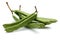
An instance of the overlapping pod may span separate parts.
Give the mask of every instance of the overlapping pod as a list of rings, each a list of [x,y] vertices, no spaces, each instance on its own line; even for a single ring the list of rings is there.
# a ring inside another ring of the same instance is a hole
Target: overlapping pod
[[[47,24],[45,25],[53,23],[57,21],[56,19],[52,19],[40,17],[38,17],[34,20],[45,24]],[[19,17],[18,13],[19,14],[24,16],[19,16],[22,18],[28,16],[29,14],[25,12],[17,10],[12,11],[15,12]]]
[[[3,26],[4,26],[4,28],[5,28],[6,32],[11,32],[18,29],[19,28],[24,26],[26,26],[27,28],[44,28],[45,27],[45,24],[50,24],[56,22],[57,20],[54,19],[49,19],[49,18],[41,18],[41,17],[39,18],[39,17],[37,17],[37,9],[36,9],[36,12],[34,12],[33,14],[30,15],[30,14],[26,13],[27,12],[19,11],[19,10],[15,10],[13,11],[10,8],[8,4],[8,2],[6,2],[7,5],[10,10],[12,13],[13,14],[13,12],[19,16],[20,19],[17,18],[13,15],[14,20],[17,21],[15,23],[11,23],[11,24],[4,24]],[[35,22],[32,21],[35,20]],[[41,23],[39,23],[40,21]],[[35,7],[36,8],[36,6]],[[21,16],[21,15],[23,15]],[[21,19],[21,20],[20,20]],[[37,22],[36,22],[37,21]]]
[[[33,21],[25,26],[26,28],[33,29],[33,28],[45,28],[45,24]],[[13,15],[14,17],[13,17],[15,21],[21,20],[17,18]],[[25,18],[24,16],[23,18]],[[18,20],[16,20],[16,19],[18,19]],[[22,15],[23,16],[23,15]],[[14,17],[15,17],[15,18]],[[15,18],[16,18],[16,19]]]
[[[9,24],[2,25],[5,27],[6,32],[11,32],[18,29],[19,28],[25,26],[29,23],[34,19],[36,19],[37,15],[37,13],[35,11],[34,13],[30,15],[19,21],[15,23]],[[12,27],[7,27],[10,26]]]

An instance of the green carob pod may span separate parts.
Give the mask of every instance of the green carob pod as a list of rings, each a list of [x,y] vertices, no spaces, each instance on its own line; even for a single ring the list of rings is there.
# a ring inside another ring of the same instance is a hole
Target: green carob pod
[[[32,22],[26,25],[25,27],[30,29],[37,28],[45,28],[45,24],[33,21]],[[17,20],[13,17],[15,21],[19,21]],[[22,14],[21,16],[24,18],[25,18]],[[18,19],[18,18],[17,17],[17,19]]]
[[[38,17],[34,20],[42,23],[44,23],[46,25],[53,23],[57,21],[56,19],[52,19],[40,17]],[[28,16],[29,14],[25,12],[17,10],[12,11],[16,14],[18,13],[19,14],[24,15],[22,17],[20,16],[22,18]]]
[[[18,29],[19,28],[25,26],[33,20],[36,19],[37,15],[37,12],[34,12],[34,13],[30,15],[19,21],[14,23],[8,24],[3,25],[6,31],[7,32],[11,32]],[[9,26],[9,27],[8,28],[8,26]]]

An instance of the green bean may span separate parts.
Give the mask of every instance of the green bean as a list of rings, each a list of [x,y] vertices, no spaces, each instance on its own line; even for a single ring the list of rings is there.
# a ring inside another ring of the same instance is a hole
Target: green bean
[[[11,10],[8,4],[8,2],[6,2],[6,3],[11,12],[12,12],[12,14],[13,14],[13,12],[19,16],[19,19],[15,17],[14,15],[12,15],[14,19],[16,22],[13,23],[10,23],[10,24],[4,24],[3,26],[4,26],[6,32],[13,32],[14,30],[17,30],[19,28],[23,27],[23,26],[26,26],[26,28],[29,28],[32,29],[32,28],[45,28],[45,25],[50,24],[56,22],[57,20],[54,19],[42,18],[41,17],[39,18],[39,17],[37,17],[37,9],[36,6],[35,6],[36,11],[34,13],[30,15],[30,14],[27,13],[20,10],[20,11],[19,10]],[[37,17],[37,18],[36,18]],[[20,20],[21,19],[21,20]]]
[[[45,25],[43,23],[39,23],[35,21],[33,23],[33,21],[26,26],[24,27],[29,28],[45,28]],[[21,15],[20,14],[21,19],[25,18],[27,16]],[[16,12],[16,11],[15,10],[15,12]]]
[[[18,21],[10,24],[5,24],[3,25],[5,29],[6,28],[10,26],[16,25],[17,23],[21,23],[19,21],[21,20]],[[26,17],[25,16],[22,20],[21,18],[22,22],[24,18],[25,21],[25,19]],[[35,13],[35,12],[34,11],[34,13]]]
[[[29,23],[34,19],[36,19],[37,13],[35,11],[34,13],[21,20],[18,22],[14,23],[15,24],[13,26],[5,28],[6,32],[11,32],[18,29],[19,28],[25,26]],[[11,24],[7,24],[6,26],[12,25],[13,23]]]
[[[34,20],[45,24],[47,24],[45,25],[50,24],[56,22],[58,20],[46,18],[39,17],[41,18],[37,17],[38,18]],[[15,12],[17,15],[17,13],[25,16],[28,16],[29,14],[25,12],[17,10],[12,11]],[[20,15],[20,17],[21,17],[21,16]],[[22,18],[23,18],[23,17],[22,16]]]
[[[18,21],[10,24],[5,24],[3,25],[5,29],[6,28],[10,26],[16,25],[16,24],[21,22],[19,22],[20,20]],[[23,20],[24,19],[25,21],[26,16],[25,19],[24,17],[22,20],[21,18],[22,22]]]
[[[32,22],[26,25],[25,27],[30,29],[31,28],[45,28],[45,25],[43,23],[35,22],[37,21],[32,21]],[[15,19],[16,17],[15,18],[13,17],[15,21],[19,21]],[[23,16],[22,14],[21,16]],[[18,19],[18,18],[17,17],[17,19]]]
[[[43,22],[49,24],[54,23],[58,20],[55,19],[47,18],[40,17],[37,17],[37,20],[40,20],[38,21],[42,23]],[[22,19],[27,16],[21,15],[21,19]]]
[[[43,20],[47,22],[51,21],[49,22],[53,23],[58,21],[55,19],[49,18],[45,18],[41,17],[39,18],[38,16],[37,20],[41,20],[42,21]]]

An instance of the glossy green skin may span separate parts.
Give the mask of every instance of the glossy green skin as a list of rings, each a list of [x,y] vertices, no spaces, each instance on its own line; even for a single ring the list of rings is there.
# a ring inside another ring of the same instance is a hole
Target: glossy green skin
[[[32,22],[26,25],[25,27],[28,28],[45,28],[45,24],[41,23],[35,22],[32,21]],[[25,14],[26,14],[25,16],[23,15],[22,16],[20,12],[19,14],[16,10],[15,13],[17,15],[22,19],[26,17],[26,15],[28,14],[24,13]],[[20,16],[18,15],[20,14]],[[35,24],[35,25],[34,26],[34,24]]]
[[[33,21],[32,22],[26,25],[25,27],[30,29],[37,28],[45,28],[45,24]],[[15,19],[16,17],[15,18],[13,17],[15,21],[16,21],[20,20],[17,18],[18,20]],[[23,18],[24,18],[24,17],[23,16]]]
[[[38,17],[34,20],[37,21],[41,23],[44,23],[45,25],[57,22],[57,20],[55,19],[46,18],[40,17]],[[16,10],[12,11],[19,16],[18,14],[22,15],[24,15],[19,17],[23,18],[29,15],[28,13],[22,11]]]
[[[39,28],[45,28],[45,25],[42,23],[41,23],[34,22],[30,23],[25,27],[30,29]]]
[[[6,24],[4,25],[6,32],[11,32],[18,29],[18,28],[25,26],[32,21],[33,19],[36,19],[37,16],[37,13],[34,13],[19,21],[14,23],[11,23],[11,24]],[[11,26],[11,27],[8,27],[8,26]],[[12,26],[11,25],[12,25]],[[7,28],[6,27],[7,27]]]

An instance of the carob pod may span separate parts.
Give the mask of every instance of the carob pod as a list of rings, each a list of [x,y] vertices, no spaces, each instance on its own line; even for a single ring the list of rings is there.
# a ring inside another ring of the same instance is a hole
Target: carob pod
[[[48,18],[38,17],[37,20],[40,20],[44,22],[49,22],[50,20],[50,23],[54,23],[58,21],[56,19]]]
[[[19,28],[25,26],[29,23],[34,19],[36,19],[37,15],[37,13],[35,11],[34,13],[21,20],[17,22],[9,24],[2,25],[5,27],[6,33],[7,32],[11,32],[18,29]],[[8,27],[8,26],[12,26],[10,27]],[[6,29],[6,25],[7,27]]]
[[[14,16],[12,11],[9,5],[8,6],[8,2],[6,2],[6,3],[8,7],[12,13],[12,15],[15,21],[19,21],[17,20],[19,19]],[[12,26],[10,25],[6,26],[6,24],[4,24],[4,25],[5,28],[10,27]],[[15,15],[16,13],[19,17],[20,19],[21,17],[21,15],[20,14],[16,12]],[[21,4],[19,7],[19,10],[21,10]],[[36,10],[36,5],[35,8]],[[35,20],[34,22],[36,23]],[[24,18],[25,18],[25,17],[24,16]]]
[[[45,25],[50,24],[56,22],[58,20],[54,19],[44,18],[40,17],[42,18],[38,17],[36,17],[38,18],[34,20],[45,24],[47,24]],[[23,15],[25,15],[21,17],[21,16],[19,17],[23,18],[25,16],[28,16],[29,14],[25,12],[17,10],[12,11],[17,14],[17,13]]]
[[[36,21],[41,22],[45,24],[50,24],[56,22],[58,20],[46,18],[43,18],[39,17],[41,18],[37,17]],[[23,11],[21,11],[21,5],[19,6],[19,10],[13,10],[15,11],[11,10],[11,9],[9,5],[8,6],[8,2],[6,2],[6,3],[8,7],[12,13],[14,12],[16,14],[21,18],[24,16],[21,17],[20,13],[21,14],[25,16],[28,16],[29,14]],[[36,11],[37,11],[36,5],[35,7]],[[44,19],[44,20],[43,21],[43,19]],[[48,19],[48,20],[47,21],[47,19]]]
[[[32,21],[32,22],[26,25],[25,27],[28,28],[45,28],[45,24],[41,23],[39,23],[36,21]],[[22,19],[26,17],[26,14],[25,16],[20,13],[18,13],[17,11],[13,12],[17,15]],[[36,13],[37,11],[36,7],[35,5]],[[21,4],[20,6],[20,11],[21,9]],[[20,14],[20,16],[18,15]],[[35,25],[34,26],[34,24],[35,24]]]
[[[32,22],[26,25],[25,27],[30,29],[37,28],[45,28],[45,24],[33,21]],[[15,19],[16,17],[15,18],[13,17],[15,21],[16,21],[20,20],[17,18],[18,20]],[[23,16],[23,15],[22,14],[22,16]]]
[[[7,28],[17,24],[17,23],[21,23],[20,22],[18,22],[22,20],[23,22],[23,19],[25,20],[26,17],[24,17],[24,18],[20,20],[16,22],[7,24],[2,25],[5,27],[3,28]],[[34,13],[35,13],[35,12],[34,11]],[[37,12],[36,11],[36,13],[37,13]],[[28,16],[27,15],[27,17],[28,17]]]

